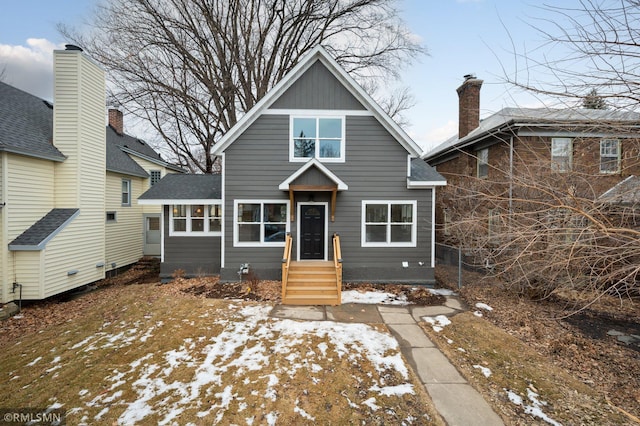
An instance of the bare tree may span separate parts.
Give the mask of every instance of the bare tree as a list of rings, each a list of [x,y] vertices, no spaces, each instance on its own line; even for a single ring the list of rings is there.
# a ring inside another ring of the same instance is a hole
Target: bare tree
[[[531,24],[542,36],[545,42],[533,49],[515,54],[517,71],[512,75],[506,77],[508,81],[526,90],[564,100],[566,104],[580,105],[579,101],[588,97],[595,88],[601,99],[611,107],[637,110],[640,99],[640,7],[639,0],[580,0],[575,6],[555,5],[539,6],[547,18],[533,20]]]
[[[441,192],[447,220],[444,232],[447,242],[462,247],[473,263],[504,279],[510,288],[531,297],[542,298],[559,293],[580,292],[585,306],[605,294],[637,297],[640,293],[640,178],[627,187],[622,187],[615,197],[604,196],[601,187],[605,179],[612,186],[620,178],[603,176],[588,154],[590,146],[597,145],[598,138],[584,137],[573,140],[577,155],[571,169],[553,170],[549,145],[529,138],[506,139],[492,147],[493,161],[485,178],[473,177],[466,173],[445,173],[449,184]],[[620,174],[627,175],[640,169],[640,139],[630,138],[625,141],[627,154],[622,160]],[[514,144],[512,167],[504,160],[508,156],[510,144]],[[468,158],[471,165],[478,160],[473,154],[461,151],[460,155]]]
[[[294,66],[306,52],[321,43],[358,81],[365,82],[385,77],[397,80],[399,68],[426,51],[411,35],[401,19],[393,1],[383,0],[115,0],[103,4],[92,23],[93,33],[80,34],[62,26],[61,32],[88,51],[94,59],[105,67],[110,78],[110,97],[130,113],[149,120],[182,166],[206,173],[214,171],[214,159],[210,153],[215,143]],[[392,102],[393,113],[401,113],[407,106],[408,96],[400,95],[401,102]]]

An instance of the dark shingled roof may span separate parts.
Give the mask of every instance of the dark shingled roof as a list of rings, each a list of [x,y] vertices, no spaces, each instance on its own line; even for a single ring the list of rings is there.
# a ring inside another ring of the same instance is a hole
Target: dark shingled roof
[[[8,151],[62,162],[66,157],[52,144],[53,124],[53,115],[51,105],[43,100],[0,81],[0,151]]]
[[[15,239],[9,245],[9,250],[41,250],[45,248],[46,243],[50,240],[60,231],[79,213],[79,209],[69,209],[57,208],[52,210]]]
[[[221,175],[217,174],[167,174],[157,183],[138,198],[140,200],[216,200],[222,198],[221,183]]]
[[[106,153],[106,168],[108,171],[120,173],[128,175],[137,176],[145,178],[149,176],[147,172],[126,153],[119,147],[115,144],[110,142],[109,137],[107,136]],[[107,129],[107,135],[110,133]]]
[[[414,182],[445,182],[446,180],[443,176],[438,173],[434,168],[430,166],[423,160],[419,158],[411,159],[411,174],[409,177],[409,181]]]

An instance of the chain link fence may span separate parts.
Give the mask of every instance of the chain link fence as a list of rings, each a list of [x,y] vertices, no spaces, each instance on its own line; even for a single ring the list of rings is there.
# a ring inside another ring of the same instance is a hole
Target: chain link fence
[[[436,243],[435,252],[436,264],[449,267],[448,268],[457,272],[457,284],[459,289],[464,285],[466,273],[483,273],[487,271],[483,266],[475,263],[472,256],[465,253],[465,249],[463,248],[451,246],[440,243]]]

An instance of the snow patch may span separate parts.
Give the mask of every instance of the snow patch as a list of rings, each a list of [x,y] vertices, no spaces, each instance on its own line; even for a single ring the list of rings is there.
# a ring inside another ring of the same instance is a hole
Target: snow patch
[[[509,400],[516,405],[520,405],[523,406],[524,412],[540,419],[554,426],[562,426],[562,424],[552,419],[542,411],[542,407],[546,406],[547,403],[538,399],[539,395],[530,389],[527,389],[527,396],[532,405],[525,404],[523,398],[519,395],[512,391],[504,389],[507,393]]]
[[[389,293],[374,291],[361,292],[353,290],[342,291],[342,304],[354,303],[357,304],[372,304],[395,305],[406,305],[410,304],[405,295],[397,295]]]
[[[440,289],[428,289],[432,294],[436,295],[449,296],[453,296],[457,294],[453,291],[448,289],[444,289],[442,288]]]
[[[479,369],[486,378],[490,377],[492,373],[490,369],[486,367],[484,367],[480,365],[473,365],[473,368],[478,369]]]
[[[435,317],[422,317],[424,321],[432,325],[433,330],[437,332],[438,332],[442,331],[444,327],[451,324],[451,321],[444,315],[439,315]]]
[[[493,311],[493,308],[490,306],[484,303],[479,302],[475,304],[475,308],[476,306],[479,310],[480,309],[488,311]]]

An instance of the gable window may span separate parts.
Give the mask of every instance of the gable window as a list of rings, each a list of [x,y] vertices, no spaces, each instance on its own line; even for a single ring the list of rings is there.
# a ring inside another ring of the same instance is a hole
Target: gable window
[[[489,149],[485,147],[484,149],[477,151],[477,178],[487,178],[488,174],[488,165]]]
[[[286,233],[289,228],[288,218],[289,216],[289,203],[278,200],[236,200],[234,207],[234,244],[237,246],[284,246]]]
[[[344,161],[345,144],[344,143],[344,117],[292,117],[290,124],[291,129],[290,158],[291,161],[306,161],[312,158],[317,158],[323,161],[334,162],[340,162]]]
[[[172,205],[170,209],[170,225],[169,234],[173,236],[180,235],[202,236],[221,235],[221,228],[222,206],[218,204],[209,205],[199,204],[193,205]]]
[[[161,177],[161,171],[159,170],[150,170],[150,186],[153,186],[160,181]]]
[[[616,139],[604,139],[600,141],[600,173],[618,173],[620,170],[620,141]]]
[[[551,170],[559,172],[566,172],[571,170],[572,166],[572,151],[573,151],[571,138],[552,138],[551,155]]]
[[[123,179],[122,181],[121,194],[121,202],[122,206],[131,206],[131,180],[127,179]]]
[[[363,247],[416,247],[416,229],[417,205],[416,201],[362,201],[362,218],[361,243]]]

